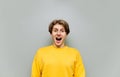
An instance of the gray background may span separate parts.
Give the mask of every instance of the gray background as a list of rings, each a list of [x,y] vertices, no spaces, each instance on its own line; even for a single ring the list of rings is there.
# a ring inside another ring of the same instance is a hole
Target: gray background
[[[48,26],[50,22],[54,19],[62,19],[66,20],[69,24],[70,26],[71,32],[67,39],[67,44],[80,50],[86,70],[86,77],[120,77],[120,59],[119,61],[120,55],[120,1],[118,0],[0,0],[0,77],[30,77],[31,71],[31,66],[34,54],[39,47],[42,47],[50,44],[51,38],[49,33],[48,32]]]

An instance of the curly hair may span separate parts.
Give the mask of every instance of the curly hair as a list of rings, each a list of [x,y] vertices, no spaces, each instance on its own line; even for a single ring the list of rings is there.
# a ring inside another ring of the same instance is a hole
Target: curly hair
[[[50,34],[52,34],[52,30],[54,26],[54,25],[58,24],[62,25],[65,29],[66,34],[68,35],[70,33],[69,24],[64,20],[60,19],[58,20],[56,19],[52,21],[49,26],[49,30]]]

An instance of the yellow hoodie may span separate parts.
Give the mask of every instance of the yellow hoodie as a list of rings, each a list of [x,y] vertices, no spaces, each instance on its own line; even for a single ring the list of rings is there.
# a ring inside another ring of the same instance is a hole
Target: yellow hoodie
[[[37,53],[35,54],[34,59],[32,64],[32,68],[31,77],[85,77],[85,69],[83,64],[82,59],[80,55],[79,51],[74,48],[73,48],[66,46],[62,47],[64,48],[59,48],[55,47],[52,45],[38,49]]]

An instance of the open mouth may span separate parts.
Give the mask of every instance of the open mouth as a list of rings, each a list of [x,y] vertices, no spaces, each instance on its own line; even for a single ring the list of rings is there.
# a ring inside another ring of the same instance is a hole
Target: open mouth
[[[57,42],[58,41],[62,40],[62,38],[60,38],[56,37]]]

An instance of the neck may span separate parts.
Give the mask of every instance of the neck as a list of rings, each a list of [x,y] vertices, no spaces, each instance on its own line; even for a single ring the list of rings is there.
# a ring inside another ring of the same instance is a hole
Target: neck
[[[58,46],[54,44],[53,45],[54,47],[58,48],[62,48],[66,45],[64,44],[63,44],[59,46]]]

